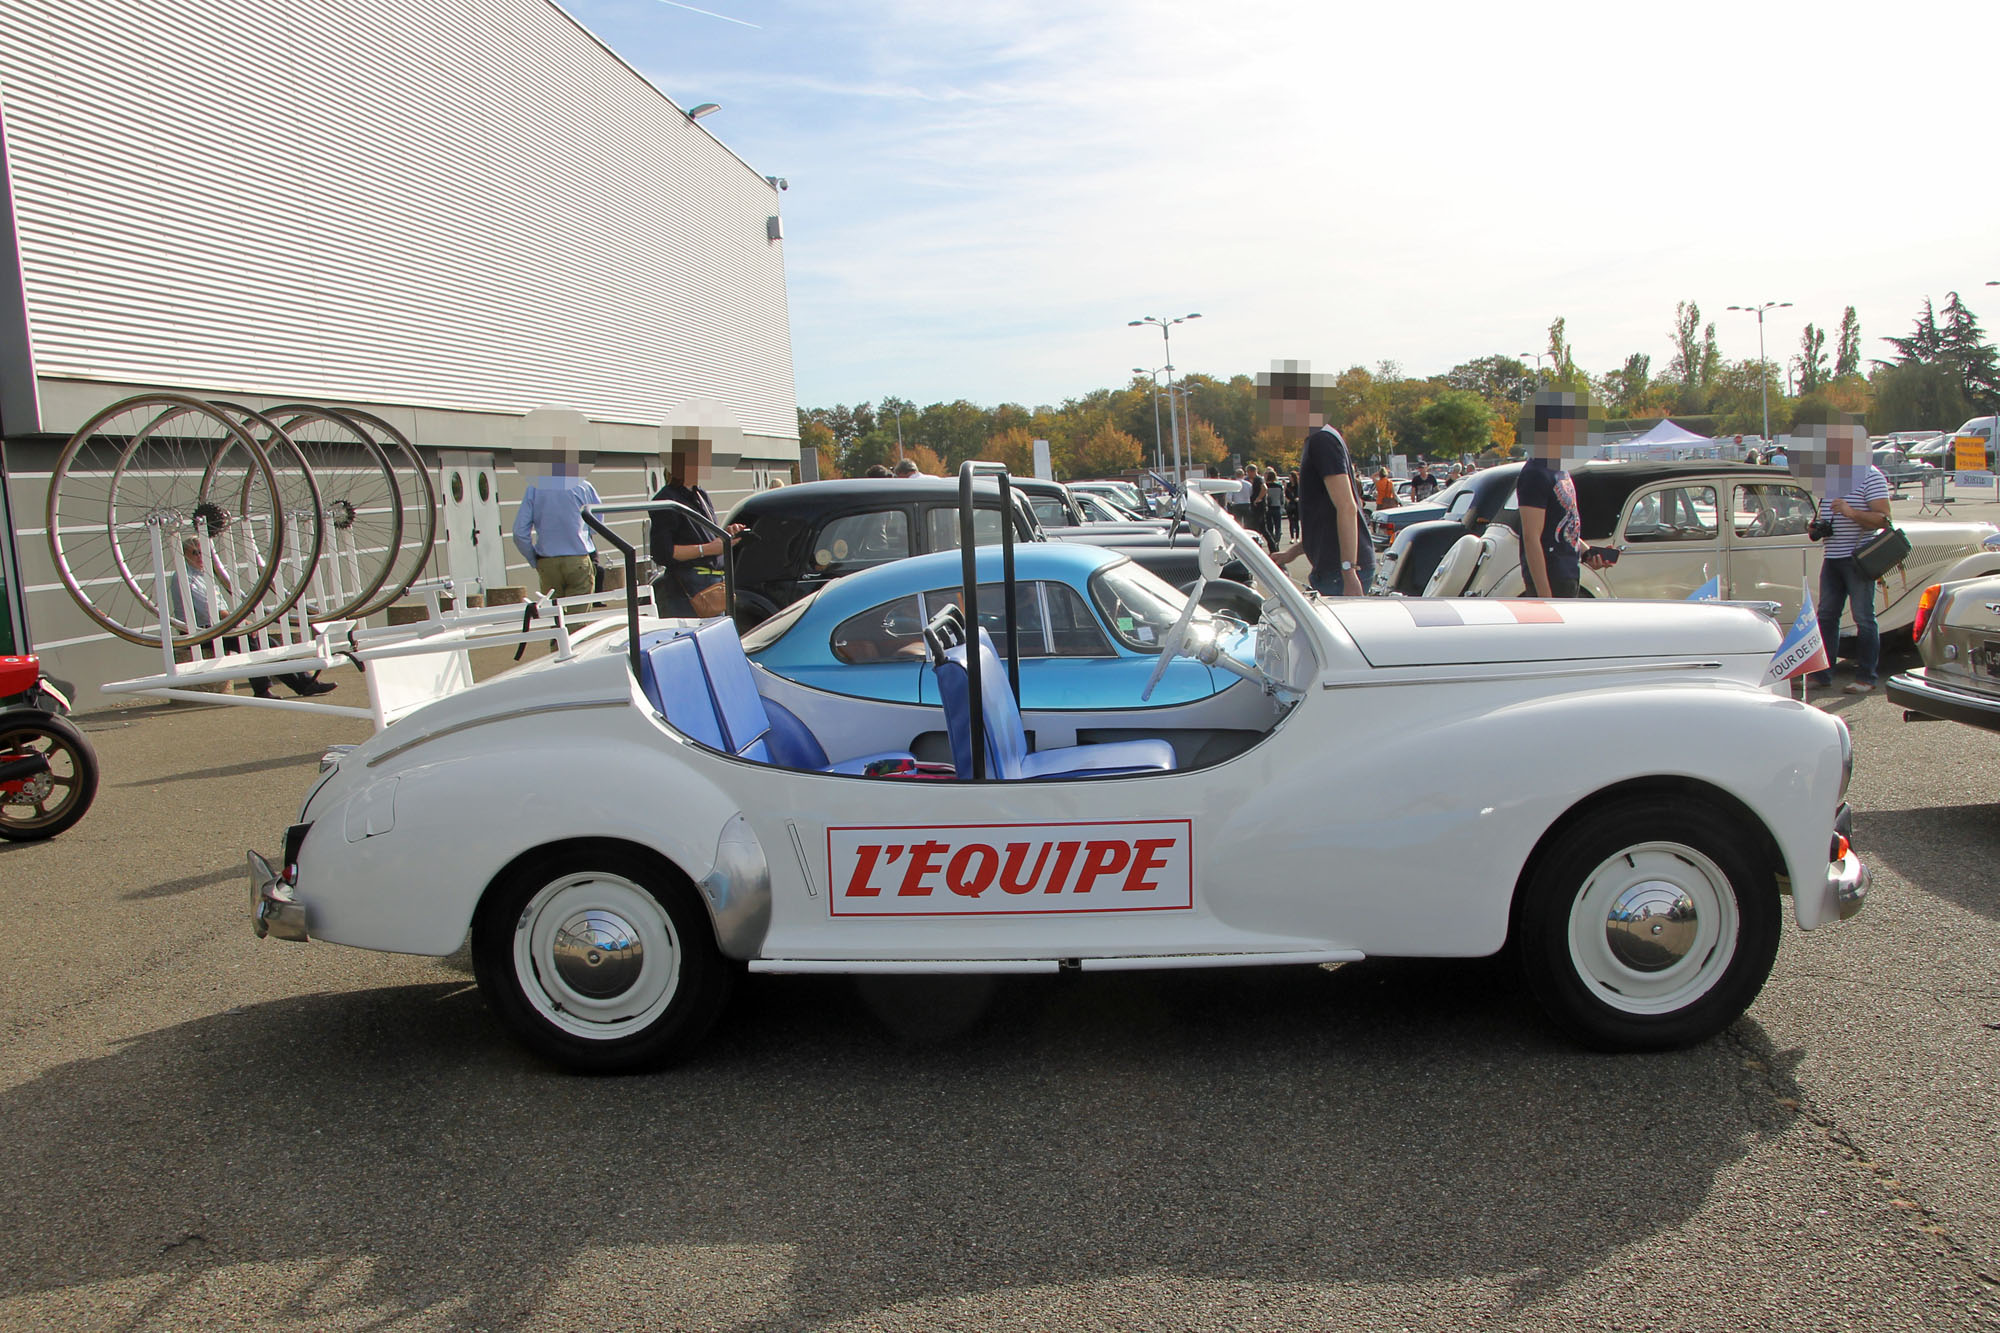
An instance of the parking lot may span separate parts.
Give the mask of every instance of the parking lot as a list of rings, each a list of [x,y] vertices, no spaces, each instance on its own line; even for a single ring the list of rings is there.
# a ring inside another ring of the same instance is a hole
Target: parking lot
[[[2000,887],[2000,738],[1943,723],[1906,725],[1879,695],[1835,700],[1857,738],[1856,842],[1878,872],[1868,909],[1849,924],[1787,936],[1764,996],[1724,1038],[1673,1056],[1603,1058],[1555,1037],[1503,966],[1376,960],[1344,967],[937,982],[754,978],[694,1063],[654,1076],[594,1081],[558,1073],[524,1053],[486,1013],[465,964],[252,938],[241,852],[276,849],[326,743],[359,740],[365,724],[207,705],[138,706],[85,715],[105,773],[97,807],[51,844],[0,845],[6,1172],[0,1179],[0,1329],[1159,1328],[2000,1328]]]

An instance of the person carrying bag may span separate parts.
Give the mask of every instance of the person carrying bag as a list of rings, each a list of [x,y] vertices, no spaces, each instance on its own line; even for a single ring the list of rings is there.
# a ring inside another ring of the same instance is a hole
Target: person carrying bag
[[[713,537],[688,514],[663,510],[653,516],[650,550],[659,571],[652,586],[661,616],[709,620],[727,614],[727,594],[722,562],[724,539]],[[653,499],[673,501],[717,523],[715,505],[699,482],[706,470],[705,441],[675,440],[669,460],[669,479]],[[744,530],[741,524],[728,528],[730,542]]]
[[[1825,542],[1819,589],[1818,622],[1830,663],[1839,656],[1842,611],[1851,607],[1856,633],[1854,680],[1845,687],[1846,694],[1867,694],[1876,686],[1880,642],[1874,607],[1875,580],[1899,563],[1909,550],[1908,539],[1892,527],[1889,486],[1883,473],[1869,462],[1865,429],[1849,422],[1827,427],[1827,484],[1817,520],[1807,529],[1810,539]],[[1824,689],[1834,684],[1831,669],[1809,676],[1810,684]]]

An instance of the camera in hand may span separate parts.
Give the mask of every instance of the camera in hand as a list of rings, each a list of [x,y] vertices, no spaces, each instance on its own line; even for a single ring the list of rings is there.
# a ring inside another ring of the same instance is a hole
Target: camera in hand
[[[1817,541],[1823,541],[1831,537],[1833,530],[1833,524],[1831,519],[1823,519],[1815,518],[1808,523],[1807,534],[1810,540]]]

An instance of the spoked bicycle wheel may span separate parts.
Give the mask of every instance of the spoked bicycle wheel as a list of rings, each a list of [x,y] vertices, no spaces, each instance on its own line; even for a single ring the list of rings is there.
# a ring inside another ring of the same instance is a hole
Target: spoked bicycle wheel
[[[112,634],[137,644],[161,643],[159,593],[163,575],[177,641],[196,645],[230,632],[265,595],[277,574],[276,550],[283,544],[283,519],[271,466],[254,439],[233,418],[192,396],[160,393],[127,398],[93,415],[66,443],[50,479],[46,511],[48,540],[59,577],[86,614]],[[181,552],[192,538],[204,568],[191,572]]]
[[[398,480],[388,454],[358,423],[333,410],[305,404],[286,404],[266,410],[302,452],[317,481],[325,519],[325,542],[314,583],[305,595],[307,609],[314,622],[355,619],[381,589],[401,548],[404,512]]]
[[[394,466],[403,503],[404,527],[400,553],[381,589],[371,601],[355,613],[357,619],[374,613],[400,598],[421,575],[433,555],[438,511],[437,487],[416,448],[401,431],[382,418],[358,409],[342,407],[336,411],[364,428],[389,455]]]
[[[324,547],[325,512],[316,477],[298,444],[269,416],[240,404],[217,401],[210,405],[231,415],[263,448],[277,482],[277,499],[284,518],[282,540],[276,554],[278,571],[266,596],[238,623],[236,633],[249,635],[266,628],[290,611],[311,584]]]

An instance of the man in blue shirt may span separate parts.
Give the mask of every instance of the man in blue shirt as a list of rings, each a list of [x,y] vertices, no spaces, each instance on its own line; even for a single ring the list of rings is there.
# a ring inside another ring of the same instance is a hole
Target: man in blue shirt
[[[584,506],[602,503],[596,490],[581,474],[580,458],[575,451],[559,452],[548,475],[533,477],[518,509],[512,532],[514,543],[537,573],[541,592],[559,597],[586,595],[595,591],[594,574],[595,543],[582,517]]]
[[[1812,435],[1825,437],[1825,494],[1811,535],[1825,541],[1817,608],[1820,631],[1830,662],[1838,657],[1840,624],[1844,610],[1851,606],[1856,630],[1855,679],[1844,688],[1848,694],[1865,694],[1873,690],[1878,670],[1879,640],[1874,603],[1875,584],[1855,567],[1854,549],[1891,523],[1890,491],[1884,474],[1872,464],[1865,426],[1854,421],[1808,428]],[[1824,688],[1833,683],[1831,670],[1808,676],[1811,685]],[[1808,464],[1807,473],[1819,470]]]
[[[1310,566],[1309,586],[1325,596],[1362,596],[1373,577],[1374,548],[1362,517],[1354,465],[1345,438],[1327,420],[1328,377],[1312,375],[1305,363],[1282,363],[1257,378],[1260,405],[1269,423],[1287,431],[1305,431],[1298,469],[1300,539],[1272,557],[1283,568],[1304,554]]]
[[[1522,569],[1526,596],[1533,598],[1578,598],[1582,565],[1601,568],[1603,558],[1591,552],[1582,539],[1574,482],[1566,468],[1569,463],[1585,461],[1591,454],[1588,401],[1578,394],[1543,390],[1533,400],[1527,447],[1530,457],[1518,477],[1516,496],[1520,525]]]

